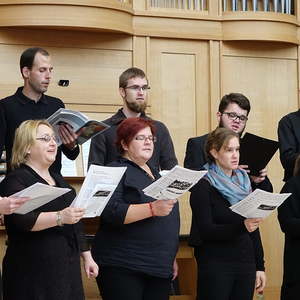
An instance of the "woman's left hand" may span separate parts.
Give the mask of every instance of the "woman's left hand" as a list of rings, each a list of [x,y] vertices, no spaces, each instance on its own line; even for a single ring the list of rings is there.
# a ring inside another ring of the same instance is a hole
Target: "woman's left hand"
[[[255,288],[258,293],[261,292],[263,292],[264,289],[266,284],[266,275],[264,271],[256,271],[256,277]]]
[[[86,274],[88,278],[95,278],[98,276],[99,268],[95,261],[94,260],[92,256],[90,251],[84,251],[86,252],[82,252],[82,255],[81,253],[84,263],[84,267]]]
[[[174,280],[178,275],[178,271],[179,269],[176,258],[175,257],[173,264],[173,275],[172,280]]]

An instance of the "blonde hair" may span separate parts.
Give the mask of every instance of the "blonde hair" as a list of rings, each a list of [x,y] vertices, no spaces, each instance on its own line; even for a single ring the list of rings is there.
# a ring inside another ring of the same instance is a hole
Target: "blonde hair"
[[[30,147],[34,145],[36,141],[37,128],[41,125],[45,125],[53,130],[53,129],[49,122],[45,120],[28,120],[21,123],[17,129],[15,133],[14,141],[12,151],[11,168],[14,169],[18,168],[22,164],[27,162],[29,151]]]

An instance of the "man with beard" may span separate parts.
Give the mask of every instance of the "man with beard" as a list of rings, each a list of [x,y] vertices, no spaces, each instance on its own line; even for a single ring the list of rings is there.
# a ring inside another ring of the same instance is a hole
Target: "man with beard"
[[[247,97],[239,93],[231,93],[222,97],[217,114],[217,118],[219,123],[219,127],[227,128],[237,133],[241,136],[245,128],[250,110],[250,103]],[[189,138],[186,149],[186,155],[184,161],[184,167],[195,170],[205,170],[204,166],[207,162],[207,159],[205,155],[205,145],[208,134],[199,137]],[[260,176],[250,176],[251,182],[253,188],[259,188],[270,192],[273,190],[272,185],[267,177],[267,169],[265,168],[260,171]],[[248,166],[242,165],[240,167],[247,169]]]
[[[123,100],[123,107],[115,114],[104,122],[111,126],[101,134],[94,137],[91,142],[88,164],[106,165],[115,160],[116,160],[119,154],[115,145],[117,127],[125,118],[138,117],[149,119],[146,115],[145,112],[147,104],[147,95],[150,88],[145,73],[140,69],[132,67],[128,69],[121,74],[119,78],[119,93]],[[149,166],[158,170],[168,170],[175,166],[178,163],[175,155],[173,143],[167,128],[162,122],[154,120],[154,124],[156,129],[156,141],[153,154],[151,158],[148,162]]]
[[[6,151],[6,160],[8,164],[8,171],[10,168],[9,164],[11,157],[15,131],[23,121],[33,119],[46,119],[56,111],[61,108],[65,107],[61,100],[44,94],[47,90],[51,80],[53,68],[49,53],[43,48],[27,48],[22,54],[20,58],[20,69],[24,82],[24,86],[17,89],[16,93],[0,101],[0,126],[1,130],[0,141],[0,158],[4,147]],[[61,169],[61,151],[70,159],[75,160],[79,153],[79,148],[76,143],[77,136],[69,126],[61,125],[59,130],[62,144],[58,149],[56,159],[50,168],[53,172],[60,173]]]

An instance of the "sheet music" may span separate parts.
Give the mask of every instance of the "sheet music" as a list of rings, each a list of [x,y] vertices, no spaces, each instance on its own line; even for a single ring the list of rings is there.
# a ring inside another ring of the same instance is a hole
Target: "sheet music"
[[[176,166],[156,181],[144,189],[143,191],[146,195],[159,200],[164,199],[176,199],[187,191],[201,179],[208,171],[196,171],[184,168],[179,166]]]
[[[258,189],[256,190],[247,196],[247,197],[236,204],[230,207],[231,210],[247,218],[265,218],[273,212],[292,194],[290,193],[285,193],[281,194],[268,192]]]
[[[84,217],[93,217],[100,216],[102,212],[120,181],[123,175],[126,170],[126,167],[109,167],[105,166],[91,165],[77,197],[73,202],[71,206],[84,208],[86,209]]]
[[[55,187],[48,185],[40,183],[36,183],[18,192],[11,196],[27,197],[31,198],[31,199],[25,202],[22,206],[17,209],[14,213],[21,214],[25,214],[57,198],[70,191],[71,189],[67,188],[63,188]]]

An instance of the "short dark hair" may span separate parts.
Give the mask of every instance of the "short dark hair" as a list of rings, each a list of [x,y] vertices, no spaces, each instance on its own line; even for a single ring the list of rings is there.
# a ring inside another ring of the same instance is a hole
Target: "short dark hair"
[[[39,53],[45,56],[49,56],[49,54],[45,49],[38,47],[32,47],[34,48],[29,48],[25,50],[22,54],[20,58],[20,70],[23,75],[22,71],[24,67],[27,67],[28,69],[32,69],[34,59],[37,53]]]
[[[118,150],[120,154],[124,154],[124,148],[123,150],[122,142],[127,145],[131,144],[130,143],[138,132],[143,129],[149,127],[152,133],[152,135],[155,135],[156,130],[152,120],[148,119],[140,118],[127,118],[121,122],[117,128],[117,134],[116,145]]]
[[[241,108],[247,111],[247,116],[249,113],[251,108],[249,99],[247,97],[240,93],[231,93],[223,96],[220,102],[218,111],[222,114],[230,103],[235,103]]]
[[[137,77],[142,78],[146,78],[147,82],[148,82],[146,75],[143,70],[140,69],[135,67],[131,67],[124,71],[119,77],[119,88],[126,88],[129,79]]]
[[[215,162],[215,159],[210,153],[211,150],[214,149],[218,152],[223,147],[221,146],[227,145],[230,139],[234,137],[238,138],[238,140],[240,139],[239,134],[229,129],[221,127],[218,127],[208,135],[205,146],[205,151],[206,157],[209,163]]]

